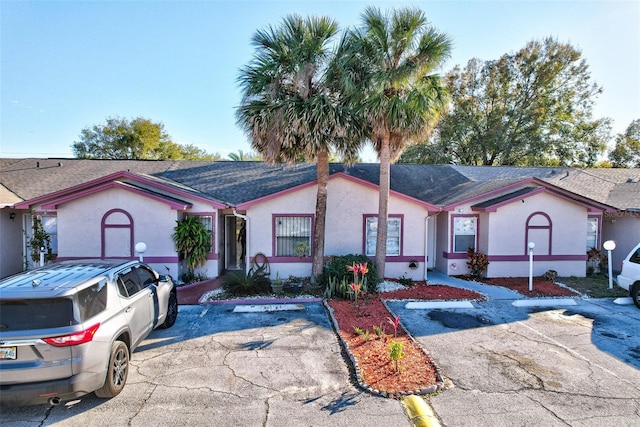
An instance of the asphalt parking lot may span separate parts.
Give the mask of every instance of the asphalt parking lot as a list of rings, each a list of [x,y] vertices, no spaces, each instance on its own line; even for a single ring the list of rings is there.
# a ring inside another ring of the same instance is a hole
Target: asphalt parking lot
[[[127,426],[158,425],[169,426],[234,425],[257,426],[332,426],[411,425],[401,402],[368,395],[351,384],[349,372],[334,332],[320,303],[310,303],[301,311],[235,313],[233,305],[181,306],[177,323],[171,329],[154,331],[133,354],[129,379],[123,392],[112,400],[101,400],[92,394],[56,407],[40,406],[1,409],[0,424],[12,426]],[[610,300],[576,300],[573,306],[515,307],[508,294],[466,308],[409,310],[404,302],[389,302],[390,310],[401,317],[403,325],[429,351],[446,380],[447,389],[428,399],[444,426],[640,426],[640,311],[633,305],[617,305]]]
[[[56,407],[45,405],[16,408],[1,408],[0,425],[7,426],[309,426],[368,426],[379,424],[396,426],[411,425],[400,401],[375,397],[361,391],[353,386],[339,345],[321,303],[305,304],[306,310],[268,313],[234,313],[231,305],[180,306],[178,321],[171,329],[154,331],[133,354],[128,381],[122,393],[111,400],[101,400],[92,394]]]
[[[640,426],[640,311],[633,305],[618,305],[609,300],[577,300],[575,306],[543,307],[514,307],[511,300],[495,300],[475,305],[473,309],[437,310],[406,310],[404,302],[389,303],[390,307],[412,334],[429,352],[447,381],[448,389],[429,399],[432,406],[445,426]]]

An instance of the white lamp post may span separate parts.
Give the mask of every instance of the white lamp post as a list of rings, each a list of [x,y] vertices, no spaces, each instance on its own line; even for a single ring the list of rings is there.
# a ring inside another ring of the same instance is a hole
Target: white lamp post
[[[147,249],[147,245],[143,242],[137,242],[135,246],[135,250],[139,255],[139,261],[142,262],[143,262],[143,254]]]
[[[531,292],[533,288],[533,250],[535,247],[535,243],[533,242],[529,242],[528,244],[529,256],[529,291]]]
[[[608,253],[607,258],[608,256],[608,271],[609,289],[613,289],[613,283],[612,262],[612,258],[611,253],[616,247],[616,243],[612,240],[608,240],[603,243],[603,247]]]

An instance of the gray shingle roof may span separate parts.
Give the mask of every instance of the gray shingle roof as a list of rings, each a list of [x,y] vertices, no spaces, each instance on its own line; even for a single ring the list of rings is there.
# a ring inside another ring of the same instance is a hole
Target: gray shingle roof
[[[41,159],[29,158],[25,159],[0,159],[0,184],[5,188],[0,194],[0,203],[15,203],[15,197],[26,200],[74,186],[121,171],[144,175],[170,186],[231,205],[252,201],[293,187],[314,181],[316,177],[315,164],[273,165],[257,162],[147,161],[125,160]],[[640,209],[640,169],[585,169],[563,168],[429,165],[396,164],[391,167],[391,190],[431,204],[444,206],[482,195],[530,178],[536,178],[579,195],[619,209]],[[376,185],[379,181],[379,164],[359,164],[349,167],[339,164],[330,164],[330,174],[341,172]],[[8,200],[11,194],[14,200]]]

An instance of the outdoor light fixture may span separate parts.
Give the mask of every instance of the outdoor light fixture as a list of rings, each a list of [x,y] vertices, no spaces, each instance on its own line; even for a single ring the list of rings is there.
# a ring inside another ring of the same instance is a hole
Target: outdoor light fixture
[[[139,255],[139,261],[142,262],[143,262],[143,254],[147,249],[147,245],[143,242],[137,242],[135,246],[135,250]]]
[[[531,292],[533,288],[533,250],[535,247],[535,243],[533,242],[529,242],[527,246],[528,246],[529,256],[529,291]]]
[[[608,253],[607,257],[608,259],[608,273],[609,289],[613,289],[613,284],[612,261],[612,257],[611,253],[616,247],[616,243],[612,240],[608,240],[603,243],[603,247]]]
[[[9,214],[9,219],[12,221],[14,221],[16,216],[15,212],[13,212]]]

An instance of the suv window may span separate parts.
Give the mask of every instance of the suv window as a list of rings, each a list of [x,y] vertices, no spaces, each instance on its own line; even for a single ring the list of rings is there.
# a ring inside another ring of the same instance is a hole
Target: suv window
[[[34,330],[41,329],[45,329],[68,326],[79,323],[74,317],[73,308],[73,302],[71,298],[42,298],[36,299],[4,300],[0,302],[0,331]]]
[[[141,266],[134,269],[137,272],[141,286],[141,290],[151,285],[156,283],[156,279],[152,272]]]
[[[81,321],[85,321],[105,310],[107,303],[107,280],[103,280],[78,292],[77,295],[78,307],[80,315]]]
[[[136,272],[132,269],[127,272],[127,273],[119,275],[117,279],[119,292],[122,296],[127,297],[132,296],[141,290]]]
[[[640,264],[640,247],[630,256],[629,261],[633,263]]]

